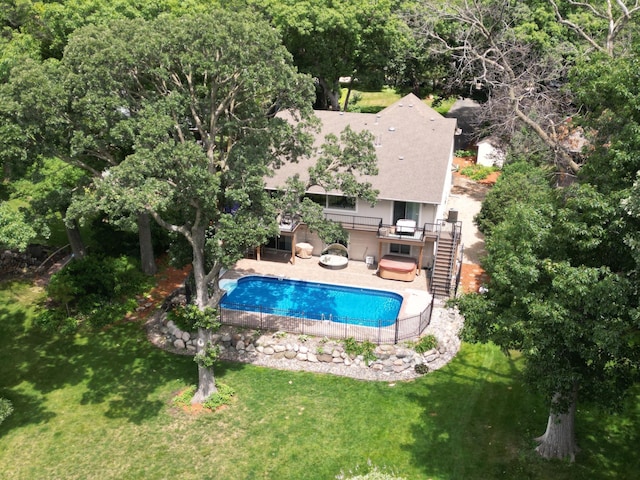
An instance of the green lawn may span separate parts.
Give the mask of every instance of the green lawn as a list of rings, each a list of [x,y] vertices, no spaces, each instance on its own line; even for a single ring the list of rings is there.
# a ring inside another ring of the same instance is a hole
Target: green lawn
[[[358,111],[364,113],[376,113],[392,104],[404,96],[407,92],[400,92],[393,88],[389,87],[384,87],[378,91],[363,91],[354,89],[351,93],[350,102],[348,109],[350,111]],[[425,100],[426,103],[434,108],[440,114],[445,115],[456,100],[455,96],[442,100],[433,107],[431,100]],[[343,107],[348,89],[344,86],[341,90],[341,97],[339,102]]]
[[[525,390],[519,380],[520,360],[507,358],[493,347],[464,345],[458,357],[445,368],[410,383],[371,383],[324,375],[278,371],[227,362],[217,368],[218,379],[238,392],[230,407],[213,414],[192,415],[170,407],[173,393],[196,380],[196,366],[190,358],[169,355],[150,346],[139,324],[120,325],[89,336],[51,337],[30,328],[31,307],[39,292],[21,283],[4,283],[0,289],[0,395],[13,401],[15,412],[0,427],[0,479],[24,479],[334,479],[337,474],[368,462],[385,467],[409,479],[636,479],[639,465],[640,398],[636,397],[622,416],[606,416],[596,410],[581,408],[578,414],[578,433],[583,450],[576,464],[542,461],[533,454],[531,438],[542,433],[546,420],[545,404]]]

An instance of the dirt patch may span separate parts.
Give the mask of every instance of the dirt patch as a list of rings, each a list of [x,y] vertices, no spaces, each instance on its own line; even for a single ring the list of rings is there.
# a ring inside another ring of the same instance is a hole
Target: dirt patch
[[[478,292],[479,288],[487,283],[489,278],[486,272],[478,265],[470,263],[462,263],[460,285],[462,293],[467,293]]]

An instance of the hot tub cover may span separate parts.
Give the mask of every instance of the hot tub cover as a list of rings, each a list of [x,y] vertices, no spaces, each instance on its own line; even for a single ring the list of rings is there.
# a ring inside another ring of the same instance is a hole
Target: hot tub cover
[[[415,270],[417,263],[415,259],[411,257],[407,257],[391,255],[386,255],[382,257],[379,263],[379,268],[389,271],[404,272],[410,272]]]

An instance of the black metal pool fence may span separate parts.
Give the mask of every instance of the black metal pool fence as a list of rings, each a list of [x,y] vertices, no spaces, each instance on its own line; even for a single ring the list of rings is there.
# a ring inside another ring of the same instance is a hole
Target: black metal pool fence
[[[220,320],[222,324],[245,328],[272,331],[283,331],[294,334],[307,335],[340,339],[352,338],[360,342],[367,340],[377,344],[395,344],[400,341],[415,339],[421,335],[425,328],[429,325],[434,306],[434,299],[431,297],[429,304],[418,314],[398,319],[391,325],[383,325],[389,321],[347,318],[343,317],[331,317],[318,320],[306,318],[303,312],[259,306],[254,306],[242,304],[226,304],[229,308],[220,308]]]

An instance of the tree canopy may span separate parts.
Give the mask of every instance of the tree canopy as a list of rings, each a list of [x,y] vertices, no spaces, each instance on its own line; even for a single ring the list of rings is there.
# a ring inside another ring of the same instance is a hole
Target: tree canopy
[[[97,204],[115,219],[137,212],[146,212],[184,244],[190,253],[195,286],[195,304],[202,310],[216,306],[221,294],[217,282],[221,269],[231,265],[245,254],[246,250],[262,244],[279,232],[276,217],[277,201],[264,189],[264,179],[276,168],[311,152],[310,118],[313,89],[311,78],[297,72],[277,32],[251,14],[218,11],[202,16],[163,16],[154,21],[134,20],[119,21],[107,26],[91,26],[79,30],[71,37],[63,61],[73,73],[78,89],[77,102],[95,110],[97,126],[104,111],[108,129],[96,141],[107,144],[111,135],[132,136],[132,150],[95,177],[93,189],[75,204],[72,211],[81,213]],[[367,138],[353,132],[342,139],[345,145],[338,158],[323,166],[318,177],[327,181],[330,174],[342,188],[357,189],[356,175],[376,159],[350,144],[365,148]],[[200,387],[193,401],[203,401],[215,388],[210,361],[200,364]],[[200,328],[199,346],[203,354],[197,358],[208,359],[210,328]],[[88,135],[77,140],[91,150],[96,137]],[[291,122],[274,114],[286,110],[295,121]]]
[[[493,219],[494,223],[485,223],[487,257],[482,263],[490,278],[485,294],[471,293],[460,298],[459,305],[465,317],[464,338],[470,341],[492,341],[507,351],[513,349],[521,351],[526,360],[525,375],[528,383],[551,400],[551,412],[547,431],[539,440],[538,452],[547,457],[574,457],[578,450],[574,430],[574,414],[578,399],[592,401],[608,407],[618,404],[631,384],[637,379],[639,354],[636,344],[638,328],[638,292],[631,248],[620,241],[620,209],[614,198],[605,196],[587,183],[556,190],[544,181],[545,171],[530,175],[538,182],[529,184],[523,192],[522,172],[531,172],[532,167],[514,166],[505,171],[483,207],[483,222]]]
[[[281,33],[284,42],[299,70],[315,78],[317,82],[317,107],[339,110],[340,87],[339,82],[340,77],[356,77],[364,83],[370,82],[380,85],[385,81],[384,72],[389,62],[389,58],[394,56],[405,33],[395,12],[394,1],[384,0],[375,2],[363,1],[343,1],[325,0],[319,1],[283,0],[246,0],[229,2],[234,5],[245,3],[263,13]]]

